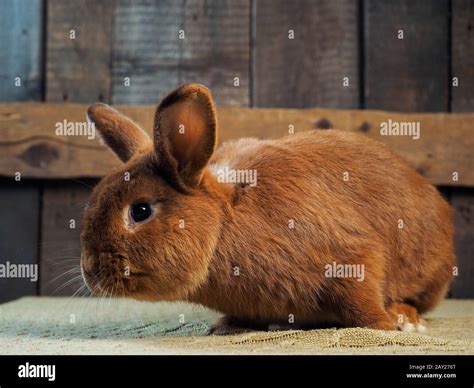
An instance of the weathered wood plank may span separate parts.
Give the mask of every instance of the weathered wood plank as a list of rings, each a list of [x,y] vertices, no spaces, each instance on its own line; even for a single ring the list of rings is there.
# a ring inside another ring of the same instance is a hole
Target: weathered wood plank
[[[220,107],[218,111],[220,128],[220,141],[246,136],[255,136],[261,138],[277,138],[288,134],[289,125],[293,125],[296,132],[319,127],[331,127],[351,131],[360,131],[387,144],[435,184],[474,186],[473,156],[474,140],[472,133],[474,126],[474,114],[428,114],[418,113],[408,114],[377,111],[314,109],[257,109]],[[86,105],[74,104],[45,104],[26,103],[0,105],[0,131],[2,138],[0,145],[0,174],[10,176],[18,169],[23,170],[24,176],[45,178],[94,177],[103,175],[120,164],[111,152],[105,152],[96,139],[89,140],[84,136],[55,136],[55,124],[66,119],[70,122],[80,122],[85,120]],[[418,141],[409,136],[380,136],[380,123],[395,122],[419,122],[421,135]],[[147,130],[151,131],[154,112],[154,107],[119,107],[120,111],[128,115]],[[459,172],[459,181],[452,181],[452,172]]]
[[[456,209],[455,220],[455,228],[456,234],[455,239],[455,243],[458,271],[458,275],[455,279],[452,289],[452,296],[456,298],[470,298],[474,297],[474,242],[474,197],[472,189],[464,188],[457,188],[451,197],[452,205]]]
[[[114,25],[114,45],[112,65],[113,77],[113,103],[142,104],[153,103],[180,84],[188,82],[198,82],[208,84],[215,92],[216,101],[229,105],[247,106],[249,99],[249,0],[223,1],[214,0],[210,1],[195,0],[191,1],[163,1],[159,2],[119,0]],[[240,87],[234,87],[234,77],[239,77]]]
[[[449,67],[448,44],[449,31],[448,20],[449,4],[447,0],[425,1],[399,0],[366,0],[364,9],[365,31],[365,67],[364,71],[365,85],[365,107],[372,109],[379,109],[399,111],[426,112],[447,111],[449,106],[448,95],[448,71]],[[403,39],[399,39],[400,30],[403,34]]]
[[[180,60],[181,74],[180,83],[197,82],[205,84],[212,89],[217,103],[221,105],[234,106],[249,106],[250,66],[250,0],[217,0],[209,1],[195,0],[186,2],[184,9],[184,28],[186,35],[182,47],[182,54]],[[156,101],[151,99],[150,103]]]
[[[39,191],[36,186],[23,180],[19,181],[2,178],[0,182],[1,189],[0,194],[0,202],[3,210],[0,222],[0,264],[4,265],[8,263],[35,265],[37,271],[38,259],[39,214],[40,196]],[[28,278],[8,278],[0,277],[0,303],[26,295],[37,295],[38,281]]]
[[[43,0],[5,0],[0,5],[0,101],[24,101],[41,99],[43,93],[42,58]],[[14,264],[27,264],[38,265],[38,251],[40,191],[36,185],[23,181],[1,179],[0,184],[0,203],[2,207],[2,215],[0,219],[0,264],[4,264],[8,261]],[[25,279],[0,278],[0,303],[26,295],[33,295],[37,294],[38,283]],[[8,175],[13,176],[16,172],[23,173],[20,167]]]
[[[1,5],[0,18],[0,40],[1,44],[0,55],[0,101],[24,101],[41,99],[43,80],[41,71],[42,29],[42,18],[43,0],[4,0]]]
[[[89,180],[84,183],[69,181],[46,182],[44,187],[42,220],[41,224],[42,230],[41,255],[41,276],[40,291],[42,295],[73,295],[82,283],[79,264],[80,252],[80,228],[83,210],[88,200],[91,189],[93,182]]]
[[[453,80],[451,80],[451,110],[454,112],[474,112],[474,2],[470,0],[452,0],[452,78],[456,77],[458,82],[457,86],[453,86]]]
[[[255,76],[253,80],[254,106],[261,107],[312,107],[357,108],[359,104],[359,80],[358,63],[359,59],[358,30],[358,2],[351,0],[326,0],[318,1],[304,0],[291,2],[283,0],[258,0],[256,5],[255,38]],[[344,86],[344,77],[348,78],[349,86]],[[291,29],[294,33],[294,39],[290,38]]]
[[[456,112],[474,112],[474,2],[466,0],[452,0],[452,76],[457,77],[458,83],[456,87],[451,79],[451,111]],[[463,298],[474,298],[474,194],[474,190],[470,188],[451,188],[451,195],[452,206],[456,209],[455,223],[456,233],[455,242],[459,271],[458,275],[452,289],[452,297]]]
[[[74,2],[58,0],[49,0],[47,14],[47,47],[46,70],[47,81],[46,100],[51,101],[62,101],[85,102],[110,101],[110,70],[112,39],[112,24],[115,0],[100,1],[90,0],[79,0]]]
[[[141,104],[156,100],[168,90],[179,83],[179,70],[178,65],[182,41],[178,37],[178,33],[182,26],[184,0],[158,2],[123,0],[119,0],[117,4],[117,10],[114,23],[112,71],[113,75],[112,92],[112,102],[117,103],[122,103],[126,101],[132,104]],[[130,86],[125,85],[129,78]]]

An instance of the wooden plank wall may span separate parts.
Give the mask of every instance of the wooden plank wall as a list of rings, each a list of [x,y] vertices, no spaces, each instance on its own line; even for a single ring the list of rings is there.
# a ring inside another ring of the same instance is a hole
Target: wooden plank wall
[[[238,107],[218,106],[217,111],[219,122],[219,143],[241,137],[279,138],[288,134],[290,122],[296,132],[330,126],[348,131],[360,132],[387,145],[401,156],[431,182],[436,185],[465,185],[474,186],[473,154],[474,144],[473,129],[474,113],[400,113],[376,110],[346,110],[322,108],[305,109]],[[24,177],[38,179],[99,178],[107,174],[114,168],[120,165],[118,158],[95,139],[84,136],[57,137],[55,133],[55,125],[66,117],[69,122],[82,122],[89,104],[65,103],[23,103],[0,104],[0,131],[2,138],[0,145],[0,175],[9,175],[12,169],[21,169]],[[137,123],[152,135],[153,120],[156,105],[136,105],[130,106],[116,105],[117,109]],[[423,135],[415,142],[411,136],[385,136],[380,134],[380,123],[388,121],[418,123],[423,130]],[[463,177],[461,182],[453,181],[452,171],[456,171]]]
[[[3,209],[2,219],[0,223],[0,263],[30,264],[37,265],[38,261],[39,228],[40,204],[40,191],[36,184],[26,181],[16,182],[14,183],[2,178],[0,181],[1,188],[0,195],[0,203]],[[38,281],[34,282],[26,278],[0,278],[0,303],[4,302],[17,297],[37,294],[38,288]]]
[[[182,83],[199,81],[212,89],[218,104],[238,106],[247,106],[249,101],[249,86],[250,80],[249,69],[250,49],[249,40],[250,4],[249,0],[175,1],[149,2],[126,0],[119,0],[115,19],[113,61],[112,65],[113,81],[112,101],[116,104],[148,104],[155,103],[166,93]],[[126,78],[131,81],[128,87]]]
[[[1,5],[0,22],[0,102],[40,100],[43,93],[42,58],[43,0],[3,0]],[[2,215],[0,225],[0,263],[38,264],[39,223],[40,201],[40,188],[35,184],[22,179],[18,182],[13,179],[1,178],[0,183],[0,202],[2,209]],[[32,282],[28,279],[18,279],[0,278],[0,303],[24,295],[33,295],[37,293],[38,283]],[[12,177],[17,171],[12,171]]]
[[[451,72],[450,77],[451,105],[451,112],[474,112],[474,2],[469,0],[452,0],[451,9]],[[458,278],[453,287],[452,294],[456,297],[474,297],[474,188],[463,188],[453,187],[450,192],[452,205],[456,211],[455,221],[456,233],[456,251],[460,270]]]
[[[313,1],[257,0],[256,5],[254,43],[255,75],[253,81],[254,107],[286,107],[301,108],[317,106],[339,108],[358,108],[359,102],[359,3],[353,0]],[[346,76],[348,83],[344,83]]]
[[[54,102],[73,101],[71,102],[110,101],[111,78],[110,74],[112,42],[112,24],[115,4],[114,0],[101,1],[91,0],[70,1],[56,0],[47,0],[47,15],[46,92],[46,100]]]
[[[291,2],[280,0],[189,0],[151,2],[143,0],[79,0],[72,2],[57,0],[7,0],[2,3],[0,39],[7,43],[7,50],[0,50],[0,79],[9,86],[0,90],[0,101],[20,101],[45,97],[46,101],[91,103],[101,101],[117,104],[155,104],[169,90],[184,82],[201,82],[211,87],[220,105],[263,107],[293,107],[363,108],[411,112],[474,112],[474,66],[473,5],[471,0],[436,0],[430,1],[388,0],[302,0]],[[89,187],[95,181],[81,182],[63,180],[58,182],[23,182],[27,203],[41,215],[41,294],[50,295],[59,286],[72,279],[72,274],[56,279],[65,269],[77,263],[79,252],[78,234],[83,203],[87,202]],[[473,189],[441,187],[457,210],[456,223],[458,230],[456,241],[460,272],[452,291],[453,297],[474,297],[473,232]],[[14,187],[2,183],[1,200],[15,197]],[[24,88],[14,88],[9,84],[16,73],[24,74]],[[319,119],[314,125],[320,128],[332,128],[331,120]],[[39,225],[25,219],[33,235],[39,236]],[[58,293],[71,294],[77,286],[72,282]],[[31,239],[29,260],[39,260],[32,247],[37,241]],[[18,36],[40,37],[19,43]],[[11,251],[0,245],[0,258]],[[69,228],[71,219],[76,221],[76,229]],[[453,86],[452,77],[458,77],[459,85]],[[1,230],[8,237],[13,232]],[[22,240],[18,248],[23,247],[26,240]]]
[[[420,1],[402,0],[393,1],[387,0],[365,0],[363,16],[364,28],[364,78],[365,82],[363,103],[365,108],[412,112],[432,112],[447,111],[449,104],[448,74],[449,70],[449,0]]]

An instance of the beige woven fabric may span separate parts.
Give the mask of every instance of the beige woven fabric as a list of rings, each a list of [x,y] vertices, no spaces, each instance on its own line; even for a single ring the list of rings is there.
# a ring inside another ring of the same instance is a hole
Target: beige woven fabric
[[[474,301],[446,300],[435,312],[428,316],[429,325],[426,334],[390,332],[358,328],[272,331],[261,332],[249,331],[234,331],[228,328],[220,328],[217,335],[209,335],[209,329],[220,315],[202,307],[183,303],[149,303],[121,300],[46,298],[35,298],[31,297],[0,305],[0,354],[443,354],[474,354]]]

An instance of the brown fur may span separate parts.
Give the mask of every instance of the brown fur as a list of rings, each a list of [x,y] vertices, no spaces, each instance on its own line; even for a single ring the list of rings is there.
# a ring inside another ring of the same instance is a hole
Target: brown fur
[[[141,146],[130,151],[133,155],[120,170],[104,178],[94,191],[85,218],[81,238],[83,250],[82,265],[87,283],[96,292],[153,300],[186,300],[202,304],[243,321],[286,323],[291,316],[297,324],[333,321],[349,326],[396,329],[395,317],[398,304],[412,306],[421,314],[435,307],[447,290],[455,263],[452,243],[453,233],[451,209],[435,188],[384,145],[362,135],[334,130],[305,132],[278,140],[241,139],[224,145],[212,155],[217,139],[217,123],[211,96],[206,88],[195,84],[183,86],[166,98],[157,111],[154,151],[150,140],[136,138],[137,129],[131,128],[128,143],[141,142]],[[258,180],[256,186],[218,182],[207,163],[214,165],[225,165],[235,169],[256,169]],[[147,222],[128,229],[123,220],[129,206],[138,201],[147,201],[159,207],[157,215]],[[325,277],[325,264],[364,264],[365,279]],[[117,111],[100,109],[99,117],[91,117],[100,131],[110,133],[111,127],[104,128],[99,124],[115,122]],[[184,121],[190,130],[186,138],[176,138],[177,125]],[[130,172],[131,180],[127,183],[123,178],[124,172]],[[123,150],[128,145],[122,142],[113,149]],[[398,229],[398,219],[403,219],[404,229]],[[342,180],[345,172],[349,172],[349,181]],[[126,267],[130,269],[130,276],[123,274]],[[291,219],[295,228],[288,227]]]

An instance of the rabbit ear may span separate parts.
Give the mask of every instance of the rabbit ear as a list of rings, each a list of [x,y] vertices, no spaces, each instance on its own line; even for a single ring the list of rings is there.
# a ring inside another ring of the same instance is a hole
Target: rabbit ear
[[[198,84],[186,84],[175,90],[164,99],[158,107],[155,116],[154,137],[155,151],[161,168],[177,184],[193,188],[197,186],[201,180],[204,169],[208,163],[215,149],[217,142],[217,120],[212,95],[206,87]]]
[[[150,137],[136,124],[131,120],[113,108],[105,104],[97,103],[89,107],[87,113],[88,120],[94,123],[95,127],[100,133],[105,142],[116,154],[123,162],[127,162],[132,156],[140,150],[151,149],[152,145]]]

